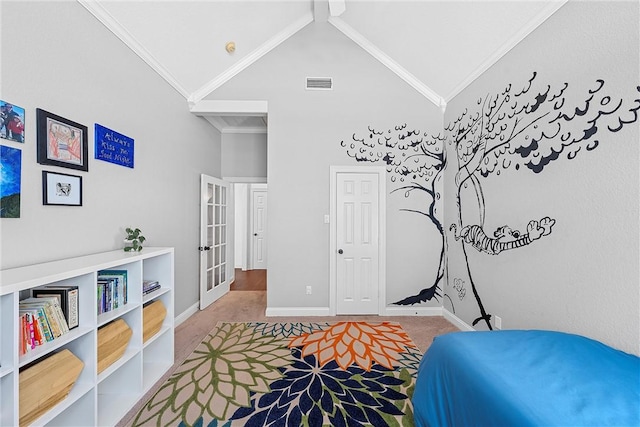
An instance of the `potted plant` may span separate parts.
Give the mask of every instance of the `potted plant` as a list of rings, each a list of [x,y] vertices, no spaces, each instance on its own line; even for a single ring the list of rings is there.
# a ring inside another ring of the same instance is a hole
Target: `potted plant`
[[[146,239],[141,233],[141,230],[138,228],[133,229],[129,227],[126,228],[127,238],[126,236],[125,241],[127,244],[124,248],[124,252],[137,251],[141,251],[143,247],[142,244]]]

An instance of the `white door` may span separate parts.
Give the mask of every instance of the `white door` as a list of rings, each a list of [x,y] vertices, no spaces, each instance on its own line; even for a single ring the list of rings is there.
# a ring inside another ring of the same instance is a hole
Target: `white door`
[[[258,189],[252,188],[251,193],[251,255],[252,253],[251,266],[252,269],[267,269],[267,235],[266,231],[267,221],[267,190],[263,188]]]
[[[231,272],[228,262],[228,211],[229,185],[224,181],[202,174],[201,179],[201,207],[200,258],[200,309],[202,310],[229,291],[229,279]]]
[[[385,176],[378,173],[337,173],[335,180],[336,205],[335,210],[335,231],[336,307],[336,314],[379,314],[380,250],[380,198],[379,191],[380,181]]]

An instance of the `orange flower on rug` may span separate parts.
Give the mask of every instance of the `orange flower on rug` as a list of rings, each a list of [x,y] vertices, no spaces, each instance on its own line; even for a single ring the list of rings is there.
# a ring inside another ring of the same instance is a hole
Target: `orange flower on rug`
[[[415,377],[422,355],[399,324],[391,322],[289,323],[236,323],[220,322],[176,370],[135,416],[131,426],[219,427],[306,426],[312,427],[337,426],[413,426],[413,412],[410,399],[415,385]]]
[[[366,371],[370,371],[372,364],[376,363],[393,370],[393,364],[398,360],[400,353],[404,352],[407,348],[415,346],[399,324],[387,322],[376,324],[361,322],[340,322],[325,329],[292,338],[289,344],[289,348],[302,346],[302,357],[313,354],[322,366],[334,359],[342,369],[347,369],[353,362]]]

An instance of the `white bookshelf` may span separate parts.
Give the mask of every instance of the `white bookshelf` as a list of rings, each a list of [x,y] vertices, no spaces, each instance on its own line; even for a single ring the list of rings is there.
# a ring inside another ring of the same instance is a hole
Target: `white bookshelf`
[[[141,252],[129,253],[119,250],[0,271],[0,427],[19,426],[19,372],[27,365],[58,350],[68,349],[85,364],[68,396],[34,421],[31,425],[46,426],[114,426],[163,375],[174,363],[174,248],[144,248]],[[31,288],[53,284],[79,286],[79,326],[68,333],[35,349],[25,355],[19,355],[19,341],[20,337],[18,307],[19,300],[29,296]],[[98,375],[97,368],[98,328],[116,319],[123,319],[132,330],[132,336],[122,357]],[[97,271],[108,269],[127,270],[128,304],[104,314],[97,315]],[[160,299],[167,312],[160,331],[146,342],[143,342],[143,304]],[[159,280],[161,288],[148,295],[142,295],[142,280]]]

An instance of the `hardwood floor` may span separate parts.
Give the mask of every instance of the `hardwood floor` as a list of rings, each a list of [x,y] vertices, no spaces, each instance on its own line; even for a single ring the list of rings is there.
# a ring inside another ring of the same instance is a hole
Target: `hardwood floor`
[[[266,291],[266,270],[250,270],[244,271],[241,269],[235,269],[235,281],[230,286],[230,291]]]

